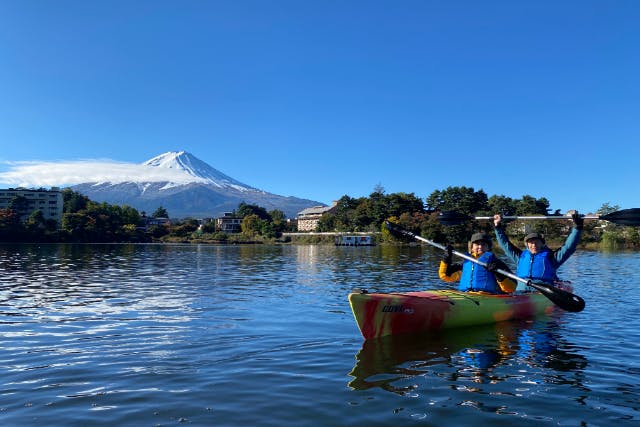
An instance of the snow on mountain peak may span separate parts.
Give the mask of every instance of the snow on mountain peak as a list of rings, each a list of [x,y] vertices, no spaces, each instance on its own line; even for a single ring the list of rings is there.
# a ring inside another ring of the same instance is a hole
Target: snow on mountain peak
[[[155,157],[143,163],[144,166],[150,166],[162,169],[169,169],[182,172],[195,178],[193,182],[200,182],[204,181],[219,187],[231,187],[243,191],[255,189],[232,178],[222,173],[186,151],[171,151]]]

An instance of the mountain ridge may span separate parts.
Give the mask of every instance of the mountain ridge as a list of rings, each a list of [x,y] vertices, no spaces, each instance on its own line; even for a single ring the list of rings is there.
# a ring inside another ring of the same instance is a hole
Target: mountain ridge
[[[71,186],[73,190],[85,195],[95,201],[121,205],[128,205],[149,214],[159,207],[165,208],[173,218],[194,217],[198,218],[222,216],[226,212],[234,211],[240,203],[255,204],[269,210],[279,209],[283,211],[287,217],[293,218],[303,209],[324,204],[316,201],[289,196],[283,196],[267,192],[241,182],[223,173],[186,151],[171,151],[154,157],[142,163],[141,174],[135,180],[114,182],[107,181],[82,183]],[[166,179],[162,178],[166,170]],[[146,180],[145,171],[149,172]]]

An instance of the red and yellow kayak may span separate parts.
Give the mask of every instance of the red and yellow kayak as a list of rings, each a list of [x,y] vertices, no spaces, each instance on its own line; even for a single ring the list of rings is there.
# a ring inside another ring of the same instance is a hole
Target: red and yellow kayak
[[[493,323],[515,319],[525,319],[553,312],[555,306],[548,298],[537,292],[514,295],[498,295],[479,292],[464,292],[449,290],[435,290],[393,293],[371,293],[364,290],[350,293],[348,297],[353,314],[363,337],[367,339],[391,335],[421,332]]]

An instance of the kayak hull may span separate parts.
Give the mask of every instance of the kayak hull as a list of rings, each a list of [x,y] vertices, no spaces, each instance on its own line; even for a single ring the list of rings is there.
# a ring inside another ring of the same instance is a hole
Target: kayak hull
[[[370,293],[363,291],[350,293],[348,297],[353,314],[360,331],[365,339],[408,333],[414,333],[493,323],[509,320],[526,319],[553,312],[555,305],[544,296],[538,292],[515,295],[497,295],[478,292],[464,292],[444,290],[429,290],[425,291],[394,293]]]

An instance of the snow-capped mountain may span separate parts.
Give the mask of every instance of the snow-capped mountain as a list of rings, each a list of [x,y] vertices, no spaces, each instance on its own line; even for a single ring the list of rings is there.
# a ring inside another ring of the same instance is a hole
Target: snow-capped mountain
[[[236,209],[241,202],[259,205],[268,210],[280,209],[290,218],[294,218],[302,209],[323,204],[316,201],[276,195],[245,184],[226,175],[186,151],[178,151],[161,154],[141,164],[133,173],[129,173],[125,176],[111,177],[100,182],[89,182],[71,186],[73,190],[81,193],[95,201],[121,205],[128,205],[150,214],[162,205],[172,217],[179,218],[190,217],[199,218],[220,216],[225,212],[230,212]]]
[[[155,167],[162,169],[169,169],[182,172],[195,178],[192,182],[205,182],[223,188],[234,188],[240,191],[255,191],[256,189],[240,182],[224,174],[187,152],[182,151],[176,152],[168,152],[155,157],[143,163],[143,165]]]

